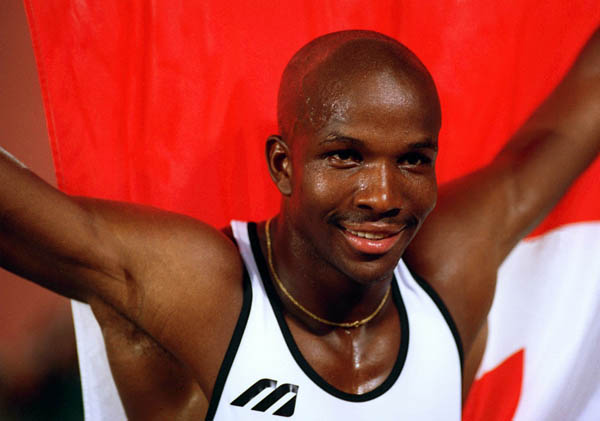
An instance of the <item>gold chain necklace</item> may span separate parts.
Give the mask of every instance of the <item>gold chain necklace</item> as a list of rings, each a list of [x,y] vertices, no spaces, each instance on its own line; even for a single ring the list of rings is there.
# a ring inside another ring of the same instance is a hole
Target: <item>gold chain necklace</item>
[[[363,319],[350,322],[335,322],[324,319],[316,315],[299,303],[284,286],[275,269],[273,264],[271,238],[270,235],[270,225],[271,219],[268,219],[265,225],[265,229],[267,248],[268,265],[272,275],[280,289],[295,306],[311,318],[323,324],[336,327],[347,328],[355,328],[367,323],[373,319],[382,309],[390,294],[391,290],[391,284],[379,305],[370,315]]]

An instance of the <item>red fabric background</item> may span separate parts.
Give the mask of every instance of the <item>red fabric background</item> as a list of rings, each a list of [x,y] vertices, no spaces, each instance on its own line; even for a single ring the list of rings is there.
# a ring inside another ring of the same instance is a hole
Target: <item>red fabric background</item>
[[[221,227],[231,218],[262,218],[277,211],[278,196],[267,174],[263,158],[264,138],[276,131],[275,116],[277,82],[284,66],[295,50],[314,37],[332,31],[350,28],[375,29],[399,39],[416,52],[430,69],[438,85],[443,107],[443,126],[438,170],[441,183],[487,163],[562,75],[589,34],[600,21],[600,9],[596,0],[565,0],[484,2],[475,0],[441,0],[426,3],[418,0],[268,1],[108,1],[26,0],[42,86],[59,185],[65,192],[144,203],[189,214]],[[541,230],[568,222],[600,218],[600,165],[598,161],[545,223]]]

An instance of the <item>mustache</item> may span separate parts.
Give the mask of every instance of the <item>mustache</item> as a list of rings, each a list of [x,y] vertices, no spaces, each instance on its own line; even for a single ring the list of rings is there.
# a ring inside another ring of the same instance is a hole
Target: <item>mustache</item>
[[[345,222],[350,224],[373,223],[381,223],[398,226],[403,225],[407,228],[410,228],[418,226],[420,220],[415,216],[410,214],[406,215],[401,215],[397,214],[393,215],[380,214],[376,214],[365,212],[360,212],[352,211],[339,214],[333,214],[328,218],[328,222],[336,225],[340,225]]]

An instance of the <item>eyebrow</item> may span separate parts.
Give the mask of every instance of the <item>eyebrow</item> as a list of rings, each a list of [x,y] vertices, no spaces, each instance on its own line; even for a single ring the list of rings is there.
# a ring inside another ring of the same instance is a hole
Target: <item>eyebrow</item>
[[[430,138],[425,139],[425,140],[412,143],[410,146],[415,149],[424,149],[426,148],[431,149],[437,152],[438,150],[438,142]]]
[[[363,145],[363,141],[359,139],[348,136],[342,135],[338,133],[334,132],[326,136],[327,137],[320,142],[319,141],[319,145],[326,145],[332,143],[346,143],[353,146],[358,146]],[[438,150],[438,142],[430,138],[425,138],[427,139],[417,141],[409,144],[409,148],[414,149],[431,149],[437,152]]]
[[[326,138],[319,142],[319,145],[325,145],[331,143],[347,143],[353,145],[361,145],[364,143],[360,140],[352,137],[342,135],[334,132],[327,135]]]

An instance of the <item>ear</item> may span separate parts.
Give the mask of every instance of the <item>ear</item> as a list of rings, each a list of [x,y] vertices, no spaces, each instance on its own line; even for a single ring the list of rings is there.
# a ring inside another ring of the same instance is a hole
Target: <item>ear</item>
[[[291,194],[291,184],[292,169],[290,151],[288,146],[279,135],[272,135],[267,139],[265,152],[269,171],[272,179],[275,183],[278,189],[283,195],[288,196]]]

